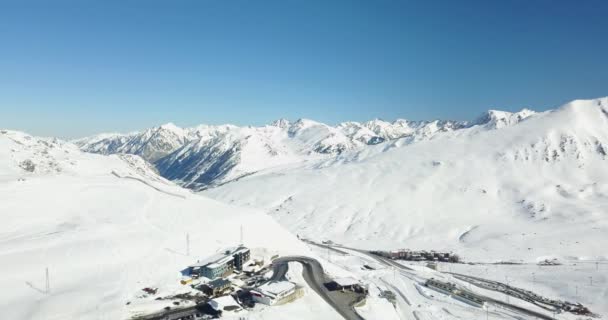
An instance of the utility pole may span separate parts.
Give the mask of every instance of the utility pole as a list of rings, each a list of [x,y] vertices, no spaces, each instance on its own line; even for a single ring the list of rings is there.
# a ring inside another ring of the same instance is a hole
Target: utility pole
[[[593,286],[593,277],[591,276],[589,277],[590,281],[590,286]]]
[[[186,255],[189,256],[190,254],[190,240],[188,232],[186,235]]]
[[[490,319],[489,318],[489,303],[486,301],[483,306],[486,312],[486,320]]]
[[[50,294],[50,285],[49,272],[48,267],[46,267],[45,272],[45,292],[47,295]]]
[[[243,239],[243,227],[241,224],[240,229],[240,244],[242,245],[244,244]]]

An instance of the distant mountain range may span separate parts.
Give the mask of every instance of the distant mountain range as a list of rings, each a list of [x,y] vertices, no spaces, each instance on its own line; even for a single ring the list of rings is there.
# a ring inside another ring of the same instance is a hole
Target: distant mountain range
[[[515,113],[492,110],[486,112],[477,119],[470,122],[442,120],[428,121],[411,121],[400,119],[390,122],[377,119],[366,122],[346,122],[333,126],[306,119],[300,119],[294,122],[284,119],[277,120],[268,125],[259,127],[226,125],[202,125],[191,128],[182,128],[170,123],[138,132],[123,134],[101,134],[72,141],[84,151],[102,154],[132,154],[140,156],[155,166],[160,175],[188,188],[199,190],[219,185],[264,169],[316,159],[328,158],[345,153],[357,151],[373,145],[377,145],[398,139],[407,144],[431,139],[443,133],[476,126],[489,130],[512,126],[534,114],[534,111],[525,109]]]
[[[355,248],[388,250],[402,248],[456,252],[466,262],[482,262],[477,267],[497,271],[501,264],[518,264],[502,270],[534,270],[532,264],[550,261],[563,265],[544,272],[565,284],[584,283],[593,268],[594,278],[602,271],[592,264],[607,262],[608,203],[608,98],[574,101],[553,110],[537,113],[526,109],[515,113],[490,110],[471,122],[440,121],[422,122],[376,120],[364,123],[350,122],[332,126],[308,120],[279,120],[263,127],[205,126],[184,129],[169,124],[136,133],[100,135],[75,141],[78,145],[57,139],[36,137],[20,132],[0,129],[0,210],[8,223],[0,231],[7,264],[0,264],[0,272],[18,274],[0,283],[15,290],[9,292],[10,311],[31,316],[31,303],[40,293],[23,284],[23,279],[41,278],[41,262],[52,267],[57,290],[46,296],[63,313],[74,295],[55,294],[65,288],[80,296],[94,297],[116,283],[125,283],[99,309],[117,314],[111,318],[126,318],[119,313],[126,298],[151,281],[162,290],[181,286],[170,276],[193,259],[180,252],[186,235],[191,237],[197,256],[204,256],[237,240],[241,225],[251,248],[275,248],[289,254],[314,253],[282,228],[302,239],[328,240]],[[588,288],[604,288],[587,286],[590,305],[602,315],[607,314],[603,295]],[[79,319],[93,309],[88,306],[67,315]],[[335,257],[350,266],[339,274],[355,271],[348,257]],[[533,281],[526,271],[519,271],[522,283]],[[198,191],[182,189],[167,179]],[[103,280],[91,282],[90,273]],[[554,288],[556,282],[550,282],[543,290]],[[153,273],[141,273],[153,266]]]
[[[363,248],[417,248],[455,251],[471,261],[498,261],[502,259],[517,261],[541,261],[548,258],[602,260],[608,259],[604,244],[608,230],[608,98],[590,100],[577,100],[553,110],[537,113],[526,110],[516,113],[491,111],[472,123],[455,125],[446,132],[434,130],[432,135],[423,137],[420,132],[332,157],[259,172],[229,183],[205,190],[202,194],[227,203],[263,209],[293,233],[312,239],[326,239]],[[411,143],[415,138],[426,140]]]

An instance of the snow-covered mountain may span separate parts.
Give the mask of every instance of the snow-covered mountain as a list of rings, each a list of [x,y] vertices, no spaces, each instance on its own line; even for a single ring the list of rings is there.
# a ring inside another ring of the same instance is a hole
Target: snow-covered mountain
[[[479,318],[485,311],[441,295],[431,296],[419,291],[418,280],[410,281],[372,260],[307,249],[293,234],[319,241],[329,239],[354,247],[380,249],[399,248],[453,250],[467,261],[502,261],[529,262],[557,258],[566,264],[558,272],[531,266],[516,266],[518,286],[541,289],[550,296],[584,300],[593,310],[606,315],[606,279],[601,269],[593,271],[594,286],[588,285],[589,261],[607,261],[608,207],[608,98],[572,102],[553,111],[534,113],[525,110],[515,114],[492,111],[470,124],[451,122],[372,121],[367,123],[344,123],[334,127],[309,120],[281,121],[262,127],[210,126],[182,129],[168,125],[128,135],[107,135],[78,141],[80,146],[115,155],[88,154],[75,145],[57,139],[33,137],[20,132],[0,130],[0,209],[4,223],[0,227],[1,287],[12,289],[0,292],[0,313],[11,319],[99,318],[124,319],[137,314],[134,303],[147,310],[164,308],[169,301],[138,295],[143,287],[158,287],[162,297],[180,292],[179,271],[196,257],[184,255],[186,233],[198,258],[235,243],[242,225],[247,245],[273,254],[302,254],[318,257],[330,275],[357,276],[374,290],[365,306],[358,309],[368,319],[398,319],[396,308],[378,295],[386,280],[403,289],[416,314],[428,311],[439,318]],[[340,317],[319,296],[307,293],[302,299],[283,306],[251,310],[239,315],[265,319],[334,319]],[[197,194],[157,175],[157,171],[182,184],[192,181],[230,181]],[[508,267],[494,265],[490,275],[487,264],[474,265],[490,279],[514,278]],[[45,267],[50,269],[52,294],[43,294]],[[430,277],[439,275],[423,266],[413,266]],[[562,282],[536,281],[550,274]],[[453,266],[460,272],[468,272],[468,264]],[[156,157],[152,165],[137,154]],[[290,280],[302,270],[290,267]],[[192,174],[171,176],[171,170]],[[536,280],[528,274],[537,271]]]
[[[515,115],[491,111],[486,119],[466,128],[435,136],[430,140],[409,144],[395,140],[331,158],[254,174],[231,183],[208,190],[203,193],[222,201],[264,209],[292,232],[315,239],[326,238],[360,247],[377,248],[406,247],[457,251],[468,259],[480,261],[512,260],[532,262],[545,256],[556,256],[578,259],[608,259],[608,253],[603,245],[608,239],[608,97],[603,99],[574,101],[555,110],[534,114],[525,110]],[[487,126],[501,129],[488,131]]]
[[[535,113],[526,109],[517,113],[491,111],[471,124],[455,121],[409,121],[401,119],[389,123],[378,119],[362,123],[354,122],[347,122],[332,126],[306,119],[300,119],[294,122],[282,119],[261,127],[239,127],[230,125],[214,126],[203,125],[185,129],[169,124],[130,134],[103,134],[73,141],[84,151],[105,154],[133,154],[138,155],[155,165],[161,175],[186,187],[199,190],[212,186],[216,186],[265,169],[288,164],[294,164],[321,158],[332,158],[341,154],[355,152],[367,147],[401,139],[400,143],[405,144],[432,139],[441,134],[470,127],[471,125],[480,126],[486,129],[496,129],[515,124]]]
[[[102,134],[91,137],[72,141],[83,149],[89,152],[104,154],[118,154],[118,153],[138,155],[151,162],[153,162],[172,152],[184,144],[191,139],[190,133],[170,123],[164,125],[146,130],[140,133],[120,134]]]
[[[493,129],[498,129],[511,126],[516,124],[537,113],[528,109],[522,109],[521,111],[513,113],[503,111],[495,110],[489,110],[480,116],[479,118],[472,122],[472,125],[477,125],[482,126],[486,128]]]
[[[243,228],[246,245],[277,253],[306,254],[307,250],[298,240],[261,211],[229,206],[190,192],[157,175],[140,156],[126,155],[105,156],[81,152],[75,145],[55,139],[38,138],[20,132],[1,130],[0,135],[0,257],[0,287],[5,288],[0,294],[0,311],[5,319],[127,319],[133,316],[131,307],[137,301],[149,310],[160,310],[168,305],[173,306],[170,301],[139,298],[144,287],[159,287],[159,296],[165,297],[182,289],[180,270],[199,259],[212,254],[223,247],[236,245],[239,241],[239,227]],[[185,234],[189,234],[192,256],[187,256],[185,250]],[[45,268],[49,269],[50,293],[45,293]]]

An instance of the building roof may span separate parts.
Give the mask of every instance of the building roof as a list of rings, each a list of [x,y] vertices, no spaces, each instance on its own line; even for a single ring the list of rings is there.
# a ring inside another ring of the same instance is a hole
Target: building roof
[[[191,265],[190,267],[203,267],[208,266],[212,268],[216,267],[219,265],[224,264],[228,262],[233,259],[232,255],[226,255],[225,252],[219,252],[196,263]]]
[[[235,247],[230,247],[223,250],[194,264],[190,265],[191,268],[208,266],[210,268],[215,268],[228,262],[233,259],[233,255],[237,253],[244,253],[249,251],[248,247],[240,246]]]
[[[359,281],[351,277],[345,277],[341,278],[338,278],[334,279],[334,282],[343,287],[350,286],[354,285],[359,284]]]
[[[244,246],[240,245],[239,246],[226,248],[226,249],[221,252],[225,252],[227,254],[233,255],[237,253],[244,253],[250,251],[250,249]]]
[[[211,288],[221,287],[227,284],[230,284],[230,281],[227,280],[222,278],[218,278],[220,279],[217,279],[207,283],[206,286],[210,287]]]
[[[265,295],[274,297],[282,293],[290,290],[295,288],[295,284],[291,282],[287,281],[270,281],[256,288],[255,290]]]
[[[221,297],[215,298],[207,302],[213,309],[218,310],[218,311],[223,309],[224,307],[229,306],[238,305],[232,296],[223,296]]]

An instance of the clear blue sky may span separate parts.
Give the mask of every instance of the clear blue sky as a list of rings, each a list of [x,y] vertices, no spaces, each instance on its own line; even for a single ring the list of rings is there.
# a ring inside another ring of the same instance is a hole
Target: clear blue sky
[[[131,131],[171,121],[182,126],[225,123],[260,125],[281,117],[293,119],[304,117],[330,123],[350,120],[361,121],[373,118],[435,119],[440,118],[467,120],[490,108],[512,110],[528,107],[539,110],[550,108],[576,98],[593,98],[608,95],[608,1],[594,0],[573,1],[541,0],[484,1],[387,1],[279,0],[275,1],[201,0],[158,1],[108,0],[0,0],[0,127],[23,130],[33,134],[73,137],[108,131]]]

